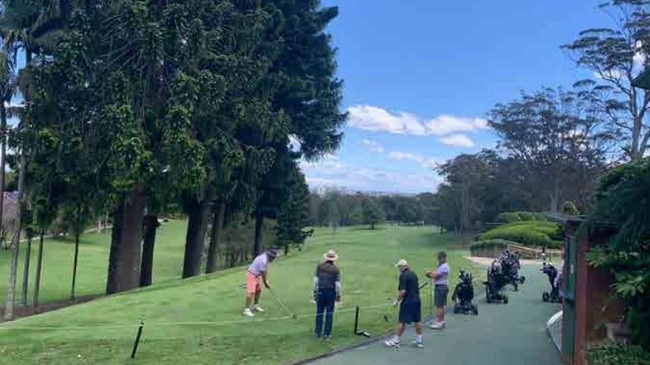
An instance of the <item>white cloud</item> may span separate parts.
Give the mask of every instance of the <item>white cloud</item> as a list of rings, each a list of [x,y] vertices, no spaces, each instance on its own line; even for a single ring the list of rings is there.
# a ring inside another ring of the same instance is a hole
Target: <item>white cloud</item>
[[[441,115],[429,120],[419,120],[414,114],[403,112],[398,112],[394,113],[379,107],[367,105],[359,105],[348,108],[349,117],[348,126],[362,130],[384,132],[393,134],[421,136],[434,136],[443,137],[462,132],[466,133],[475,132],[488,128],[487,120],[480,118],[469,118],[450,115]],[[466,143],[468,138],[464,138]]]
[[[378,107],[367,105],[359,105],[348,108],[349,118],[348,125],[355,128],[371,131],[382,131],[394,134],[419,135],[423,136],[427,134],[423,125],[418,121],[416,116],[409,113],[401,112],[394,114],[384,109]]]
[[[388,155],[392,158],[398,160],[409,160],[417,162],[425,168],[431,169],[437,167],[441,161],[437,159],[433,158],[427,158],[419,154],[399,151],[393,151]]]
[[[341,170],[321,169],[309,169],[303,170],[306,175],[307,182],[313,188],[339,188],[363,191],[380,191],[400,193],[408,193],[431,192],[435,190],[440,181],[439,177],[433,173],[415,173],[407,174],[396,171],[381,169],[372,169],[355,166],[344,166]]]
[[[361,142],[363,145],[367,147],[370,151],[379,153],[383,153],[385,148],[375,141],[367,139],[363,139]]]
[[[464,134],[453,134],[440,138],[441,142],[447,145],[459,147],[463,147],[467,148],[474,147],[475,145],[471,138]]]

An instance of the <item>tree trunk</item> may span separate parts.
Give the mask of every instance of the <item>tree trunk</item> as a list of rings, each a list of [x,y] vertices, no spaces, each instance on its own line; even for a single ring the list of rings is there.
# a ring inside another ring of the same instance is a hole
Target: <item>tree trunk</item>
[[[255,217],[255,232],[254,241],[253,254],[256,258],[262,251],[262,232],[264,220],[263,214],[258,210]]]
[[[140,286],[144,287],[152,285],[154,249],[156,237],[156,231],[159,226],[158,217],[155,215],[147,215],[144,220],[144,232],[143,247],[141,267],[140,278]]]
[[[74,253],[73,264],[72,283],[71,290],[70,301],[74,301],[76,298],[75,290],[76,286],[77,271],[78,263],[79,246],[80,240],[80,234],[79,229],[76,229],[75,236],[75,242]]]
[[[39,247],[38,252],[35,282],[33,300],[32,304],[35,311],[37,310],[38,306],[39,297],[40,291],[40,286],[42,266],[44,244],[44,238],[45,230],[41,229],[40,233],[39,242]]]
[[[556,178],[556,180],[553,184],[553,187],[551,193],[549,194],[550,206],[550,212],[553,213],[557,213],[559,210],[559,200],[560,190],[559,183]]]
[[[206,274],[214,273],[217,269],[217,260],[218,248],[220,241],[223,228],[226,205],[225,202],[219,202],[213,218],[212,225],[210,241],[209,245],[207,262],[206,267]]]
[[[17,271],[19,252],[20,234],[22,227],[22,207],[24,198],[23,198],[25,186],[26,162],[26,157],[24,151],[22,151],[20,159],[17,204],[15,221],[14,222],[14,236],[12,237],[11,248],[10,271],[8,281],[6,296],[4,318],[5,320],[9,320],[13,319],[13,312],[15,296]]]
[[[209,199],[204,199],[191,205],[188,214],[188,226],[187,231],[182,278],[187,278],[200,275],[201,271],[201,259],[205,244],[205,238],[207,230],[207,225],[210,209]]]
[[[139,287],[140,275],[142,229],[146,203],[146,196],[142,185],[137,185],[128,195],[121,198],[115,213],[112,231],[112,237],[106,293],[111,294],[134,289]]]
[[[21,306],[26,306],[28,298],[29,277],[29,273],[31,258],[31,254],[32,234],[27,234],[27,244],[25,257],[25,261],[23,275],[23,282],[21,298],[20,303]]]
[[[6,181],[6,175],[5,171],[6,163],[6,146],[7,138],[6,140],[7,124],[7,112],[3,102],[0,106],[0,141],[1,145],[0,150],[0,229],[4,229],[3,221],[4,205],[4,196]],[[0,237],[0,241],[4,239]],[[1,245],[5,242],[0,242]]]
[[[80,242],[80,236],[82,232],[81,221],[81,216],[82,210],[80,205],[78,205],[76,210],[75,235],[75,243],[73,263],[73,268],[72,283],[70,300],[74,301],[76,297],[75,291],[76,287],[76,283],[78,263],[79,246]]]

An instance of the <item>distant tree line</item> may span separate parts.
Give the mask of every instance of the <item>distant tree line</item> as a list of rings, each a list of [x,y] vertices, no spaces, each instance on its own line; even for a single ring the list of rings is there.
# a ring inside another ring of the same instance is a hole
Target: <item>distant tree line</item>
[[[321,193],[311,192],[310,197],[310,221],[317,226],[328,226],[333,228],[360,225],[367,225],[374,229],[377,224],[385,223],[413,225],[422,224],[433,224],[435,220],[433,203],[435,194],[425,193],[413,196],[401,195],[390,195],[376,196],[363,193],[343,193],[334,189]]]

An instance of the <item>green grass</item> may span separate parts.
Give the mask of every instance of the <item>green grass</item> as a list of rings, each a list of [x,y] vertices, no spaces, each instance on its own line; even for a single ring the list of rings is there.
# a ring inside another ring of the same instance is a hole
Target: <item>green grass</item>
[[[245,291],[239,286],[245,282],[244,268],[233,269],[209,276],[203,276],[185,281],[175,281],[20,320],[0,326],[0,364],[7,364],[244,364],[277,364],[300,359],[361,340],[352,334],[355,304],[364,307],[382,306],[363,310],[361,314],[361,327],[375,335],[391,329],[396,319],[390,300],[395,294],[398,273],[392,264],[401,257],[409,260],[418,274],[433,266],[436,251],[445,248],[452,243],[452,235],[439,235],[430,227],[392,227],[380,230],[340,230],[334,235],[328,230],[317,230],[304,251],[273,263],[270,269],[270,282],[274,288],[300,316],[296,319],[272,320],[286,315],[268,291],[264,292],[261,303],[268,311],[254,319],[244,319],[241,315]],[[314,307],[310,302],[313,271],[323,252],[331,247],[339,251],[343,285],[343,303],[335,317],[334,340],[328,344],[315,340],[312,335]],[[128,360],[139,319],[145,320],[144,335],[136,360]],[[471,267],[461,256],[466,251],[448,251],[454,278],[458,269]],[[428,313],[428,300],[424,299],[424,311]],[[42,326],[62,327],[53,329],[37,328]],[[390,323],[384,321],[384,314],[390,317]],[[179,325],[182,321],[194,324]],[[157,251],[157,257],[166,256]]]
[[[44,243],[44,250],[40,302],[43,303],[68,299],[70,295],[72,276],[72,267],[74,251],[74,242],[69,240],[46,239]],[[77,296],[101,294],[105,291],[110,245],[110,232],[101,234],[86,234],[82,236],[79,253],[78,271],[76,290]],[[186,221],[171,221],[160,226],[154,257],[154,282],[159,283],[180,278],[182,272],[183,250]],[[10,251],[0,250],[0,299],[4,302],[9,271]],[[32,243],[30,270],[30,280],[28,298],[30,304],[33,293],[38,245],[38,239]],[[19,298],[23,280],[23,268],[26,251],[26,242],[21,242],[20,247],[20,256],[16,298]]]

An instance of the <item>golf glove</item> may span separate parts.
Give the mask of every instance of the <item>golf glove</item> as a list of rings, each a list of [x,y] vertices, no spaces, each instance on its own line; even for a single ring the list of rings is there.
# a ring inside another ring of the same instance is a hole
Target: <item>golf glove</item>
[[[399,303],[400,301],[396,299],[393,303],[393,307],[394,305],[396,307]]]

